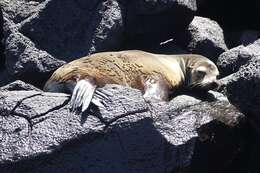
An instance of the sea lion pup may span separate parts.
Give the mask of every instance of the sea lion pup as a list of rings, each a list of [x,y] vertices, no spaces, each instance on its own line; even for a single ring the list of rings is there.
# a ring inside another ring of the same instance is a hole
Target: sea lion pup
[[[56,70],[44,86],[44,91],[53,92],[67,92],[72,93],[71,102],[72,110],[81,107],[82,112],[88,108],[91,101],[96,105],[101,106],[102,100],[107,98],[105,94],[96,89],[105,85],[106,84],[117,84],[134,88],[141,90],[145,99],[148,100],[153,99],[168,100],[170,92],[180,87],[184,87],[194,89],[202,89],[207,90],[215,88],[218,86],[216,78],[219,74],[219,72],[215,64],[204,56],[190,54],[178,55],[171,55],[155,54],[137,50],[127,50],[129,51],[109,52],[104,52],[93,54],[89,56],[78,59],[64,65]],[[96,92],[97,98],[93,97]]]

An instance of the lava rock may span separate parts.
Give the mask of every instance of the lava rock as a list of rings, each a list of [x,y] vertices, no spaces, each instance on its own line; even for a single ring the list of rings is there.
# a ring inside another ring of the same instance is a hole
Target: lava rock
[[[57,1],[53,0],[48,2],[42,10],[36,15],[24,21],[20,29],[20,32],[38,45],[41,50],[45,50],[56,58],[68,61],[84,56],[97,51],[101,51],[118,48],[120,46],[122,38],[124,12],[122,7],[119,2],[110,0],[103,1],[97,0],[93,1],[87,0],[89,1]]]
[[[15,29],[8,35],[8,37],[5,42],[6,58],[6,69],[9,76],[13,79],[19,79],[24,81],[35,85],[39,87],[42,85],[42,81],[46,80],[48,75],[60,66],[64,64],[64,62],[56,59],[48,53],[35,47],[35,44],[29,39],[20,33]]]
[[[40,88],[53,71],[66,62],[97,52],[103,51],[128,49],[135,48],[140,49],[144,46],[149,50],[169,38],[170,35],[179,31],[188,26],[192,19],[196,10],[196,0],[191,0],[185,1],[177,0],[163,1],[165,0],[151,1],[133,1],[107,0],[103,1],[99,0],[89,0],[85,1],[81,0],[73,1],[68,0],[62,1],[53,0],[43,1],[29,1],[25,0],[13,1],[4,0],[0,2],[3,11],[4,21],[4,35],[6,58],[5,67],[10,79],[14,80],[18,79],[34,85]]]
[[[260,110],[259,104],[260,106],[260,56],[255,56],[250,59],[247,64],[243,65],[237,72],[222,79],[221,80],[224,84],[225,88],[225,92],[228,97],[228,98],[232,104],[236,105],[245,115],[253,119],[253,122],[257,124],[257,125],[260,130],[260,120],[259,116]]]
[[[210,19],[197,16],[195,16],[193,20],[189,25],[187,30],[177,36],[178,42],[191,52],[194,53],[203,55],[207,57],[213,61],[216,62],[218,56],[222,53],[227,50],[227,47],[224,40],[224,36],[222,28],[218,25],[218,23]]]
[[[229,75],[238,71],[241,66],[246,64],[254,57],[260,55],[260,39],[257,40],[247,46],[241,45],[225,52],[220,55],[217,62],[217,65],[220,71],[221,76],[223,77]]]
[[[111,100],[106,109],[99,108],[92,106],[89,111],[82,114],[77,114],[69,111],[69,96],[65,94],[51,93],[46,93],[35,91],[0,91],[0,98],[0,140],[0,148],[1,152],[0,163],[1,171],[6,173],[13,172],[72,172],[104,172],[120,172],[140,170],[153,173],[189,169],[197,141],[212,141],[215,133],[207,134],[207,130],[202,129],[198,132],[201,127],[216,121],[218,125],[210,126],[213,130],[221,124],[216,118],[226,123],[230,129],[237,124],[239,117],[243,116],[228,101],[224,96],[217,93],[209,93],[209,100],[202,101],[198,98],[186,95],[179,95],[169,102],[145,102],[140,91],[116,85],[108,85],[100,89],[107,93]],[[229,160],[235,156],[231,155],[224,158]],[[226,118],[222,119],[224,114]],[[237,151],[236,147],[232,149]]]
[[[38,12],[40,8],[44,8],[42,7],[46,4],[41,2],[43,0],[36,0],[30,1],[22,0],[16,1],[2,0],[0,3],[1,6],[3,10],[5,17],[17,24],[21,22],[32,15]]]
[[[258,172],[260,169],[258,162],[256,161],[258,157],[260,152],[259,148],[260,138],[260,117],[259,119],[260,109],[259,107],[260,103],[260,55],[253,57],[235,73],[232,74],[222,79],[221,80],[224,85],[223,90],[232,104],[236,106],[241,112],[243,112],[250,125],[250,131],[247,131],[247,135],[252,137],[246,140],[249,142],[249,146],[250,150],[248,150],[250,157],[249,165],[246,172]]]
[[[16,81],[15,81],[5,86],[1,87],[0,86],[0,90],[5,91],[15,91],[24,90],[28,90],[41,91],[41,90],[32,85],[31,85],[19,80],[18,80]]]
[[[6,53],[6,67],[9,75],[14,79],[19,79],[30,83],[40,87],[53,71],[63,64],[68,61],[84,56],[97,51],[119,49],[122,41],[123,21],[124,12],[122,7],[119,2],[110,0],[102,1],[98,0],[94,1],[58,1],[54,0],[46,1],[29,1],[22,0],[20,1],[1,1],[0,4],[3,8],[4,20],[4,29]]]

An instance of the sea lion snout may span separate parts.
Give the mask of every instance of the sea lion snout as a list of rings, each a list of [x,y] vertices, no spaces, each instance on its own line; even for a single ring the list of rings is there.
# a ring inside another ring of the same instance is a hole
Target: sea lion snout
[[[217,91],[221,86],[221,82],[220,82],[217,80],[213,81],[211,81],[213,82],[209,84],[209,90],[213,90]]]

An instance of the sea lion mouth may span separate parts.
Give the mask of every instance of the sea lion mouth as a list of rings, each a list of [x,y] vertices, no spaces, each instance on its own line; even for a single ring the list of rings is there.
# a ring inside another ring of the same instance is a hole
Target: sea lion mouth
[[[199,83],[191,84],[189,88],[193,90],[207,90],[205,91],[209,90],[213,90],[216,91],[221,87],[221,83],[218,81],[216,80],[211,82],[205,83]]]
[[[220,87],[221,85],[219,81],[213,81],[213,82],[208,84],[207,87],[210,91],[211,90],[217,91]]]

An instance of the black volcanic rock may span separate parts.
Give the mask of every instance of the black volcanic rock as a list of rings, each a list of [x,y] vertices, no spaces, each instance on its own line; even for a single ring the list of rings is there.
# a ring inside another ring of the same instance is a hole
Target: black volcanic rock
[[[225,76],[232,74],[238,71],[241,66],[247,64],[250,60],[256,56],[260,55],[260,39],[259,39],[254,42],[253,43],[246,46],[242,45],[239,46],[229,50],[225,52],[220,55],[217,62],[217,67],[218,65],[222,77]]]
[[[5,91],[15,91],[24,90],[22,91],[28,90],[41,91],[41,90],[32,85],[31,85],[19,80],[17,80],[13,82],[8,84],[9,85],[7,85],[0,87],[0,90]]]
[[[4,38],[0,52],[0,172],[7,173],[73,172],[77,173],[116,172],[183,173],[231,173],[258,172],[260,136],[259,100],[260,96],[259,71],[259,28],[244,28],[249,24],[259,25],[255,19],[259,16],[258,3],[253,2],[193,0],[64,0],[0,0],[0,39]],[[58,93],[44,93],[40,89],[52,72],[66,62],[97,52],[104,51],[125,50],[127,49],[140,49],[163,54],[178,54],[190,52],[204,55],[216,62],[221,73],[222,90],[226,96],[216,92],[181,93],[169,102],[145,102],[140,91],[116,85],[108,85],[99,89],[105,92],[111,100],[104,109],[91,105],[89,110],[81,114],[71,112],[69,104],[70,95]],[[234,23],[242,26],[231,30]],[[249,6],[251,11],[245,12]]]
[[[58,1],[52,0],[43,2],[31,1],[13,1],[9,2],[5,1],[0,2],[3,7],[3,12],[5,17],[4,26],[6,53],[6,67],[9,75],[15,79],[20,79],[40,87],[44,84],[43,83],[51,73],[65,62],[88,54],[97,51],[119,48],[122,38],[122,33],[123,17],[124,13],[119,2],[110,0],[104,1]]]
[[[136,1],[107,0],[103,1],[99,0],[80,0],[72,1],[68,0],[60,1],[55,0],[45,1],[28,1],[26,0],[12,1],[5,0],[0,2],[3,11],[4,19],[4,34],[6,57],[6,67],[9,77],[13,80],[18,79],[33,84],[40,88],[54,70],[66,62],[97,52],[111,50],[118,50],[135,48],[140,49],[145,47],[147,49],[158,46],[160,42],[164,41],[169,38],[172,34],[186,27],[192,19],[196,10],[196,0],[183,1],[177,0],[165,1],[161,0],[157,1],[144,1],[140,0]]]
[[[246,115],[250,118],[253,118],[255,123],[258,124],[259,130],[260,128],[260,120],[259,116],[260,110],[259,104],[260,106],[260,55],[253,57],[235,73],[232,74],[220,80],[224,83],[225,87],[224,87],[226,94],[231,102],[231,103],[235,105]]]
[[[35,91],[0,91],[0,121],[1,125],[0,132],[1,137],[0,144],[1,153],[0,162],[1,171],[6,173],[13,172],[64,172],[103,172],[124,172],[136,170],[153,173],[178,170],[188,170],[194,160],[193,153],[199,154],[196,150],[198,142],[205,143],[213,143],[217,128],[225,125],[219,121],[227,123],[227,127],[233,129],[243,115],[232,106],[223,95],[212,93],[208,95],[209,100],[201,101],[200,99],[185,95],[178,96],[169,102],[152,102],[148,105],[142,97],[140,91],[115,85],[109,85],[100,89],[109,94],[111,101],[105,110],[92,107],[88,113],[79,114],[71,113],[68,106],[69,96],[65,94],[51,93],[46,93]],[[237,156],[229,153],[224,159],[231,161]],[[229,150],[237,150],[238,144]],[[233,144],[235,139],[228,135]],[[225,152],[222,148],[219,152]]]
[[[177,41],[184,47],[192,53],[204,55],[213,61],[216,62],[217,58],[219,55],[227,50],[227,47],[225,43],[223,30],[222,29],[218,24],[218,23],[214,21],[207,18],[196,16],[193,20],[189,25],[187,30],[183,31],[183,33],[176,36],[177,37]]]

